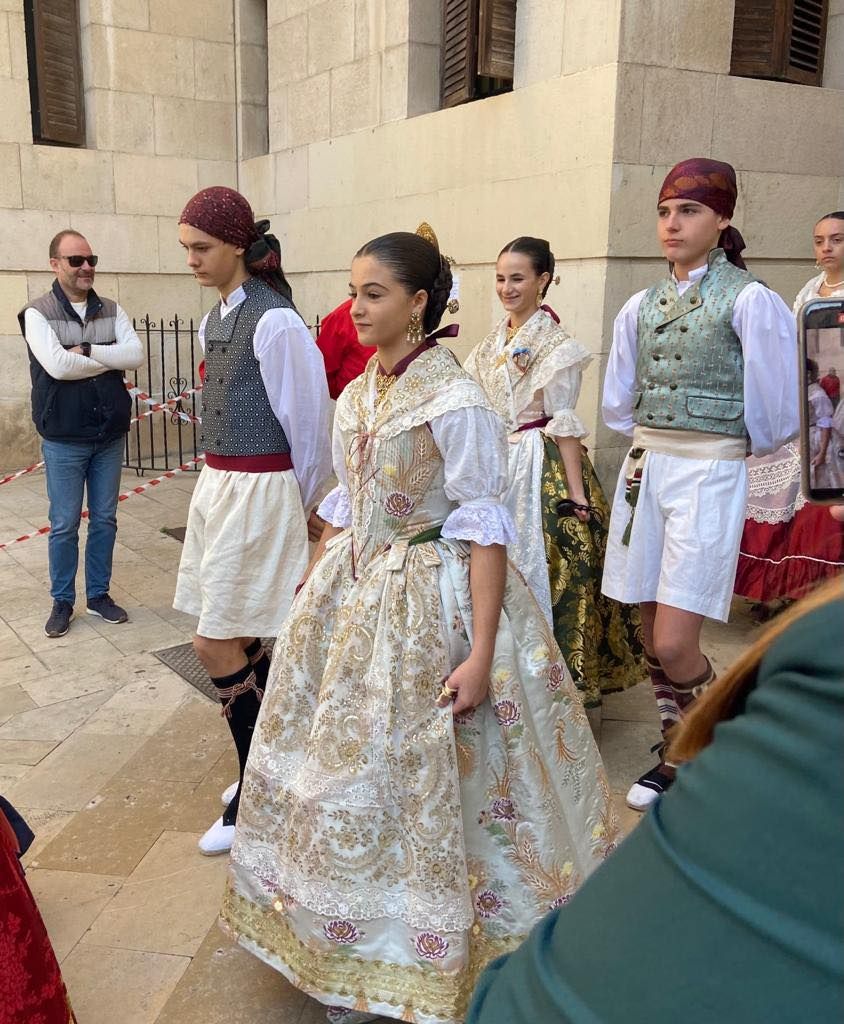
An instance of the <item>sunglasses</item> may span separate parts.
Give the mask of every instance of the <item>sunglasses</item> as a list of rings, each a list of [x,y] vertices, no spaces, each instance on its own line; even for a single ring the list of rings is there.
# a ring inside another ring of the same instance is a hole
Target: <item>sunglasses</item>
[[[68,256],[59,256],[58,259],[66,259],[72,268],[80,268],[86,261],[91,268],[96,267],[98,260],[98,256],[96,255],[87,256],[77,255],[72,255]]]

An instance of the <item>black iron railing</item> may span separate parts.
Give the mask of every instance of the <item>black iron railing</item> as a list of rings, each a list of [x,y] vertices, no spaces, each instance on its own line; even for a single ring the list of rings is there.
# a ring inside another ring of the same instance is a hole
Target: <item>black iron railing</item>
[[[132,321],[145,349],[145,361],[139,369],[127,375],[127,379],[156,401],[175,399],[168,409],[140,419],[132,425],[126,439],[124,465],[141,476],[147,471],[167,471],[196,458],[199,452],[201,397],[195,390],[199,385],[198,365],[202,357],[197,338],[199,322],[176,315],[154,319],[147,315]],[[140,417],[150,408],[147,402],[135,396],[133,416]],[[314,325],[308,325],[316,338],[319,334],[321,320],[318,316]],[[187,398],[178,397],[185,392],[190,392]],[[201,469],[201,464],[193,467],[193,472]]]

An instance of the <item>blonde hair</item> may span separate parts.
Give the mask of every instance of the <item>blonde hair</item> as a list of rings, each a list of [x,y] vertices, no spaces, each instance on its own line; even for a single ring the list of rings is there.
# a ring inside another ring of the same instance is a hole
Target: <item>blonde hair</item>
[[[690,761],[712,741],[715,727],[718,723],[735,717],[739,707],[755,685],[760,662],[778,638],[804,616],[844,595],[844,580],[835,578],[820,586],[779,616],[764,632],[701,697],[670,739],[667,761],[678,764]]]

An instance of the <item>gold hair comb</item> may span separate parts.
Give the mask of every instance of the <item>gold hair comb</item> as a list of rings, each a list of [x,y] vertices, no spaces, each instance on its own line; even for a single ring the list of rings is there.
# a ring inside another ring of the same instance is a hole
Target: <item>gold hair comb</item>
[[[426,222],[421,222],[415,233],[429,243],[439,252],[439,245],[437,237],[430,225]]]

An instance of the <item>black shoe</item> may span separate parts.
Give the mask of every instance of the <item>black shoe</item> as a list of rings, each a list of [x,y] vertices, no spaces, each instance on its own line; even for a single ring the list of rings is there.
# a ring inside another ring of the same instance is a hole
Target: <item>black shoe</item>
[[[95,598],[88,599],[87,604],[87,613],[93,615],[100,617],[107,622],[114,624],[118,624],[126,622],[128,618],[127,612],[116,604],[107,593]]]
[[[51,613],[44,628],[45,636],[52,638],[58,638],[65,635],[69,629],[70,622],[74,615],[73,605],[65,601],[54,601]]]

